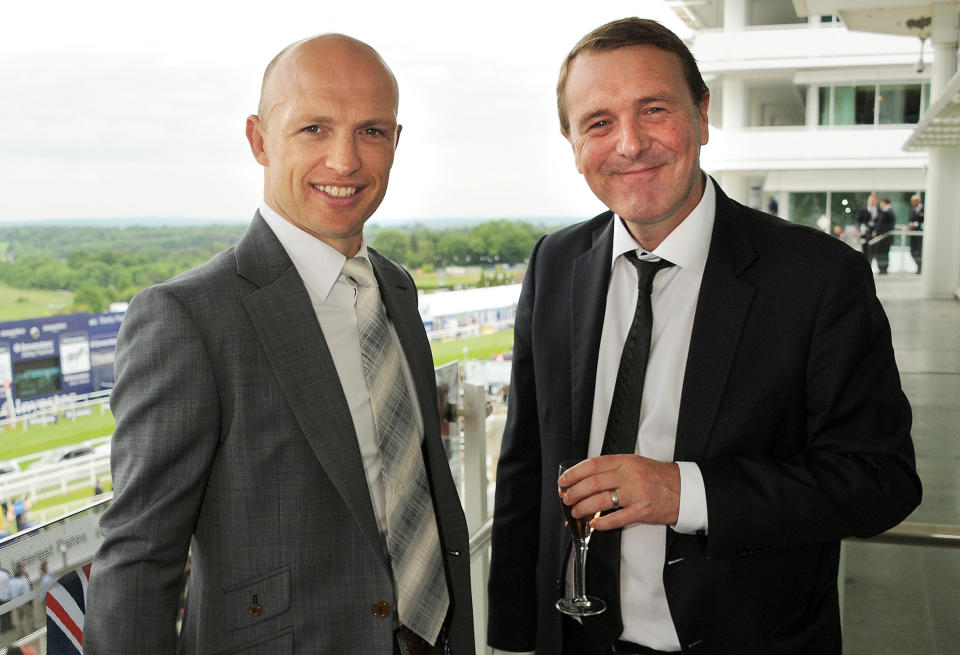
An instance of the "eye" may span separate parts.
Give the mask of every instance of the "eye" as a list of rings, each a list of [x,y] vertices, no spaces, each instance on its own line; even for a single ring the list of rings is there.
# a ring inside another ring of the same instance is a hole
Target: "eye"
[[[368,127],[363,129],[362,133],[366,136],[382,136],[386,134],[384,130],[374,127]]]
[[[603,128],[608,126],[610,121],[606,120],[601,120],[594,123],[590,126],[591,129],[598,128]]]
[[[320,130],[318,125],[311,125],[304,128],[303,127],[303,131],[310,133],[316,133]]]

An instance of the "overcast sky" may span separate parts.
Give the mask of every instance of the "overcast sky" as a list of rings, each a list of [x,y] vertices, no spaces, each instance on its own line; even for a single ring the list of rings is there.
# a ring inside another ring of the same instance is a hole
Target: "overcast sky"
[[[536,2],[493,0],[482,2],[375,0],[316,1],[270,0],[221,2],[172,0],[155,3],[106,0],[0,1],[0,222],[59,218],[194,217],[204,219],[249,218],[262,198],[262,170],[251,156],[243,133],[246,116],[255,111],[264,66],[285,45],[315,33],[344,32],[374,45],[395,72],[401,88],[400,121],[404,127],[386,199],[373,220],[461,217],[494,218],[589,217],[603,209],[574,168],[571,150],[559,133],[553,88],[562,58],[583,34],[609,20],[633,14],[654,18],[683,34],[683,25],[661,0]]]

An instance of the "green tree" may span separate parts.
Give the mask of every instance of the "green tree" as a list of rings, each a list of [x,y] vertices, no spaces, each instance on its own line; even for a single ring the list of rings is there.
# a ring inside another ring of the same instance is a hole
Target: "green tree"
[[[460,231],[443,231],[437,240],[436,249],[436,254],[440,259],[441,266],[456,265],[461,265],[467,263],[470,256],[474,254],[472,248],[472,242],[468,234]]]
[[[408,238],[402,231],[395,229],[382,229],[377,232],[371,245],[382,254],[391,259],[405,266],[410,266],[410,242]]]
[[[76,290],[73,303],[75,308],[88,311],[92,313],[99,313],[105,311],[109,305],[109,301],[106,296],[103,290],[91,285],[85,285]]]

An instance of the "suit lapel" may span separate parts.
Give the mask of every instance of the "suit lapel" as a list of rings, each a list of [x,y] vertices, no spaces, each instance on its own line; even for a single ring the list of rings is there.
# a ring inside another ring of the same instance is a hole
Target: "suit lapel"
[[[244,304],[275,376],[304,435],[328,477],[337,489],[371,543],[387,562],[382,539],[374,514],[350,411],[331,356],[308,295],[299,274],[273,233],[258,214],[236,250],[238,273],[261,287],[244,298]]]
[[[717,187],[717,205],[715,221],[695,315],[681,398],[674,460],[679,461],[697,461],[705,455],[708,439],[740,341],[742,329],[756,289],[738,277],[755,258],[755,251],[741,219],[739,205],[733,202]]]
[[[613,233],[613,213],[607,212],[607,220],[594,232],[592,247],[574,261],[572,275],[570,321],[571,366],[572,378],[572,456],[585,457],[587,452],[596,378],[596,369],[610,275]]]

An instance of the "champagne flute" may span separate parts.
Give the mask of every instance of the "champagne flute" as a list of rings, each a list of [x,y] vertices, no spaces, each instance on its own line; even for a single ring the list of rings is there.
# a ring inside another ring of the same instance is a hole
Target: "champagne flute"
[[[555,606],[562,613],[573,616],[589,616],[602,613],[606,608],[605,602],[599,598],[586,595],[586,563],[589,541],[594,529],[592,524],[600,514],[599,510],[591,517],[576,518],[572,516],[572,507],[567,505],[563,501],[567,488],[558,485],[562,508],[565,518],[565,522],[573,537],[575,550],[574,596],[570,598],[562,598],[557,601]],[[565,460],[559,464],[559,475],[560,475],[583,460]]]

